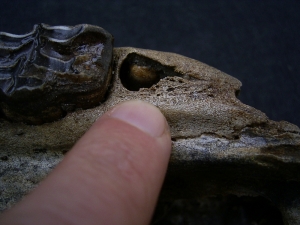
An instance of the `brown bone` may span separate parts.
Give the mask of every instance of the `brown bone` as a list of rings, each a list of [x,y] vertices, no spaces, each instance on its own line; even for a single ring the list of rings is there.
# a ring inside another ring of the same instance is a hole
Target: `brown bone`
[[[278,122],[270,121],[264,113],[242,103],[236,97],[242,82],[220,71],[198,61],[176,54],[132,48],[114,48],[113,56],[112,81],[105,100],[102,104],[94,108],[72,112],[62,119],[58,121],[37,126],[31,126],[20,123],[11,123],[5,120],[0,121],[0,130],[1,156],[10,158],[0,164],[0,171],[4,177],[14,176],[19,178],[1,183],[0,187],[8,190],[1,194],[12,201],[0,206],[4,209],[16,200],[14,196],[20,197],[40,181],[63,156],[62,152],[69,150],[72,146],[97,118],[110,108],[120,102],[133,99],[138,99],[149,102],[157,106],[166,117],[170,126],[173,143],[172,154],[166,179],[160,199],[192,198],[215,195],[262,196],[274,202],[281,211],[286,224],[300,224],[300,216],[299,212],[300,202],[299,194],[300,190],[300,129],[296,126],[285,121]],[[29,162],[33,159],[37,160],[35,172]],[[18,168],[23,176],[17,175],[13,168]]]

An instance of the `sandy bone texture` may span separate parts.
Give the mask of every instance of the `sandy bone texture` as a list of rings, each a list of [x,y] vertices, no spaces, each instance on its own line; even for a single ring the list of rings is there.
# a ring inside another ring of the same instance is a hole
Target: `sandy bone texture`
[[[70,113],[60,120],[55,122],[32,126],[21,123],[12,123],[2,119],[0,123],[1,162],[0,171],[2,175],[0,186],[2,199],[1,204],[2,209],[7,208],[36,185],[63,157],[63,153],[68,150],[84,133],[97,118],[114,105],[127,100],[138,99],[149,102],[157,106],[166,117],[170,126],[173,144],[171,159],[166,179],[160,199],[197,198],[208,196],[233,194],[239,196],[262,196],[272,201],[281,211],[285,224],[300,224],[300,191],[300,176],[298,172],[300,168],[300,129],[296,126],[285,121],[278,122],[270,121],[264,113],[242,103],[236,98],[241,86],[241,82],[234,78],[218,70],[198,61],[177,54],[132,48],[115,48],[113,54],[112,80],[107,93],[105,101],[95,108],[80,110]]]

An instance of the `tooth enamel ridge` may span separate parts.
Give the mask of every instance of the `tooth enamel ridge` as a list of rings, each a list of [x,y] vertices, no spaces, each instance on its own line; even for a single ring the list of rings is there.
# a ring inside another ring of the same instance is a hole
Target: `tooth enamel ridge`
[[[52,122],[65,116],[68,111],[65,111],[64,105],[73,105],[73,109],[80,108],[86,109],[99,105],[104,98],[111,76],[112,45],[113,39],[111,35],[102,28],[90,25],[83,24],[72,27],[62,26],[56,26],[52,27],[45,24],[34,25],[33,29],[30,33],[23,35],[15,35],[2,32],[0,35],[0,105],[5,118],[15,122],[24,122],[30,124],[41,124],[47,122]]]

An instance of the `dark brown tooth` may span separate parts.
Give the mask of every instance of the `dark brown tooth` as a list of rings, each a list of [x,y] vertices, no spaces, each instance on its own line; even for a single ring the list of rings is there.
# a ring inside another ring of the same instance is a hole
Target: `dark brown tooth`
[[[51,26],[44,24],[37,24],[30,33],[22,35],[16,35],[0,32],[0,104],[2,112],[5,118],[15,122],[24,122],[30,124],[40,124],[57,120],[61,118],[71,109],[81,108],[86,109],[99,105],[104,98],[111,76],[111,67],[113,43],[113,36],[100,27],[84,24],[73,26]],[[73,107],[64,107],[67,105]]]

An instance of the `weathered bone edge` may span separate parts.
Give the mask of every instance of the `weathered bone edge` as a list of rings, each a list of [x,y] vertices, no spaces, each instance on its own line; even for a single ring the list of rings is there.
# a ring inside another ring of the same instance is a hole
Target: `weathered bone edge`
[[[31,124],[39,124],[60,119],[69,111],[79,108],[90,108],[98,105],[103,99],[107,89],[111,76],[111,68],[113,36],[100,27],[84,24],[72,27],[68,26],[51,26],[44,24],[34,25],[33,29],[30,33],[23,35],[15,35],[3,32],[0,33],[0,105],[2,112],[6,118],[12,121],[23,122]]]
[[[170,199],[185,198],[199,198],[208,196],[233,194],[239,196],[262,196],[272,201],[281,210],[283,218],[286,224],[300,224],[299,210],[300,204],[299,192],[300,188],[300,176],[298,172],[300,168],[300,129],[296,126],[285,121],[278,122],[270,121],[264,113],[240,102],[236,97],[241,85],[238,80],[220,71],[198,61],[177,54],[132,48],[115,48],[113,54],[112,80],[104,102],[95,108],[80,110],[70,113],[58,121],[37,126],[31,126],[21,123],[12,123],[3,119],[0,123],[1,162],[0,169],[2,176],[2,182],[0,187],[4,201],[0,202],[2,209],[8,207],[31,189],[63,158],[63,153],[69,149],[97,118],[111,107],[123,101],[134,99],[138,99],[149,102],[157,106],[165,115],[169,123],[173,142],[172,154],[166,180],[160,197],[161,201]],[[9,179],[14,176],[14,180]]]

